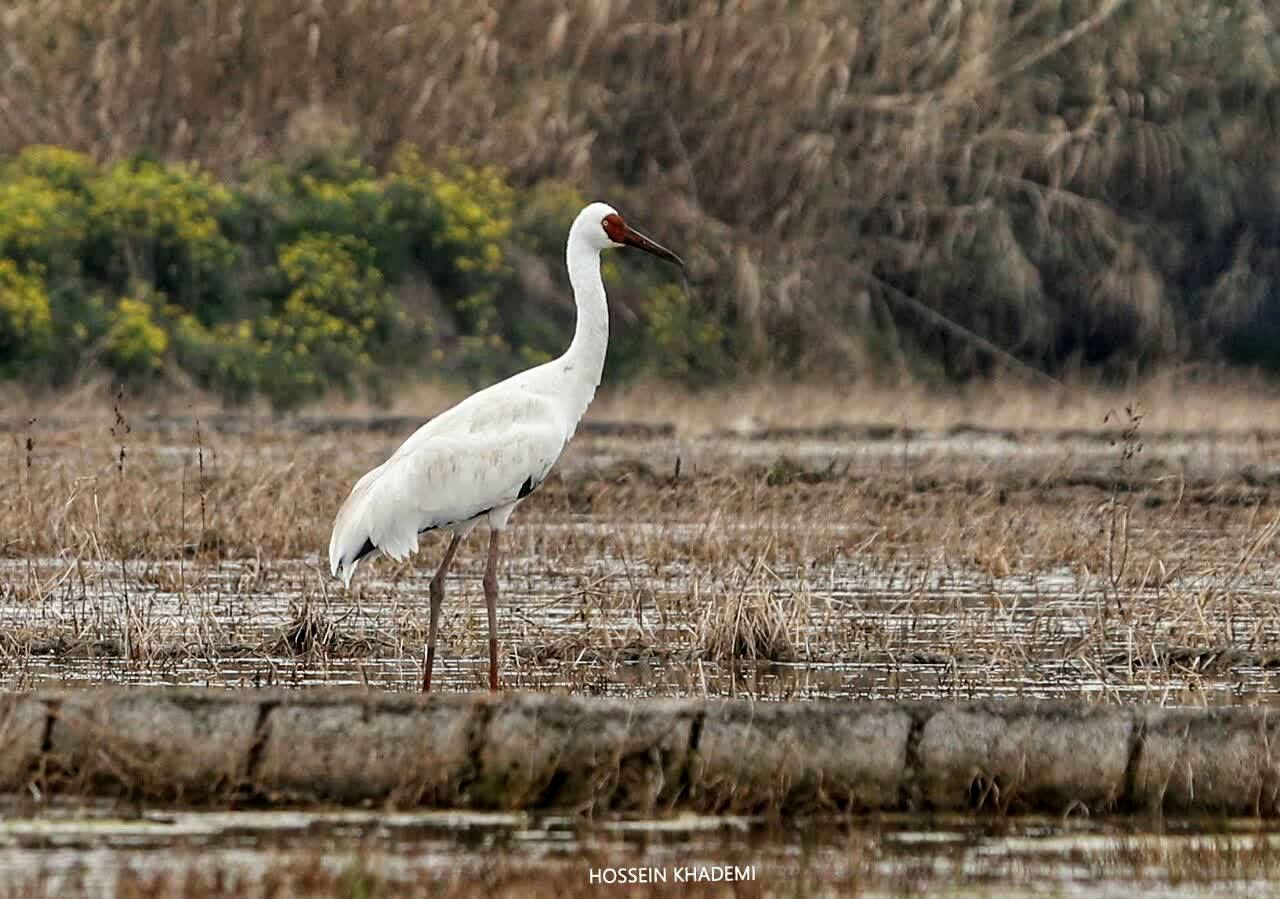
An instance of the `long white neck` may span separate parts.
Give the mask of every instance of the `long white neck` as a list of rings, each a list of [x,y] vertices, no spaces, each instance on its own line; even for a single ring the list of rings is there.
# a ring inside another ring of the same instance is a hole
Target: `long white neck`
[[[577,309],[577,321],[573,340],[561,360],[570,383],[570,395],[565,398],[578,419],[585,412],[601,380],[608,342],[608,311],[600,264],[600,251],[576,235],[571,235],[567,250],[567,267]]]

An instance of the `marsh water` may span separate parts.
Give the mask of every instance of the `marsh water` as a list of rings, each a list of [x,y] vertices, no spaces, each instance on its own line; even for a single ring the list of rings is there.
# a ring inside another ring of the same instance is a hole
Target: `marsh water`
[[[855,559],[830,561],[819,574],[776,566],[712,583],[670,564],[657,577],[620,558],[597,557],[581,567],[549,567],[536,554],[508,557],[499,625],[505,687],[621,696],[702,695],[762,698],[969,699],[1007,696],[1191,704],[1273,703],[1280,694],[1279,610],[1271,608],[1280,569],[1265,565],[1232,583],[1230,612],[1214,607],[1215,631],[1195,634],[1184,602],[1205,589],[1190,578],[1122,589],[1112,598],[1070,569],[999,577],[974,568],[901,558],[887,571]],[[55,585],[37,605],[13,593],[0,599],[0,632],[8,646],[0,658],[0,676],[25,687],[153,684],[221,687],[357,685],[394,691],[419,685],[428,606],[426,575],[401,566],[394,581],[374,567],[357,591],[332,590],[316,559],[268,564],[218,561],[197,568],[177,561],[107,565],[40,559],[2,565],[7,577]],[[444,689],[482,689],[487,672],[486,618],[475,569],[451,579],[435,676]],[[771,628],[774,637],[724,655],[718,631],[735,626]],[[625,537],[657,524],[584,522],[574,526],[580,537]],[[563,526],[529,524],[523,536],[534,545],[565,532]],[[737,603],[739,614],[720,619],[710,610]]]
[[[1015,697],[1173,705],[1274,704],[1280,692],[1280,560],[1271,544],[1270,486],[1280,457],[1271,440],[1169,434],[1147,447],[1140,491],[1109,488],[1116,448],[1095,436],[1060,436],[1039,442],[1004,433],[960,431],[871,440],[827,433],[703,441],[588,439],[566,461],[564,494],[517,516],[503,563],[499,632],[505,688],[617,696],[731,696],[762,701],[817,698],[940,700]],[[518,896],[545,882],[570,895],[605,889],[588,878],[592,868],[755,865],[755,879],[738,894],[908,892],[1122,894],[1138,889],[1181,895],[1260,893],[1280,874],[1269,860],[1276,835],[1257,823],[928,818],[787,822],[682,818],[647,821],[324,810],[206,812],[121,806],[49,806],[26,796],[0,824],[0,879],[43,884],[33,895],[108,894],[160,882],[261,884],[267,870],[400,884],[445,883],[458,896],[496,878]],[[294,555],[205,552],[197,542],[150,555],[67,550],[0,557],[0,677],[10,687],[176,684],[218,688],[341,685],[417,690],[427,626],[427,583],[441,540],[426,537],[417,561],[367,565],[352,591],[336,586],[318,549]],[[443,690],[483,690],[487,663],[478,538],[471,539],[449,583],[434,681]],[[164,440],[131,448],[130,464],[162,473],[190,463],[193,447]],[[243,460],[228,448],[200,455],[204,478],[233,478]],[[268,441],[244,450],[259,465],[289,465],[287,444]],[[354,469],[386,450],[382,437],[344,448]],[[576,510],[572,477],[592,484],[591,509]],[[807,506],[779,505],[790,484]],[[306,527],[324,510],[299,510]]]
[[[500,895],[551,894],[533,885],[554,883],[565,895],[607,894],[628,879],[662,894],[707,887],[719,877],[725,895],[826,895],[946,892],[950,895],[1009,895],[1011,891],[1059,895],[1262,895],[1276,875],[1280,833],[1246,820],[1214,822],[1207,833],[1203,822],[1114,822],[1073,819],[882,816],[854,821],[817,819],[779,824],[744,818],[679,816],[658,820],[583,821],[577,817],[530,814],[329,810],[200,812],[180,809],[137,808],[100,804],[47,807],[36,817],[11,812],[0,824],[0,881],[33,894],[106,896],[183,886],[215,892],[211,885],[247,897],[290,893],[289,889],[333,881],[355,896],[361,883],[389,895],[471,894],[487,883]]]

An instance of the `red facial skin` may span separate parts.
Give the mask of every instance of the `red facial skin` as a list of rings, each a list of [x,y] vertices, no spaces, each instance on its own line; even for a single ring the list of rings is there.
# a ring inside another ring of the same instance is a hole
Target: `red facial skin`
[[[684,263],[679,256],[628,226],[618,214],[614,213],[607,216],[602,220],[603,229],[610,240],[616,244],[622,244],[635,247],[683,267]]]

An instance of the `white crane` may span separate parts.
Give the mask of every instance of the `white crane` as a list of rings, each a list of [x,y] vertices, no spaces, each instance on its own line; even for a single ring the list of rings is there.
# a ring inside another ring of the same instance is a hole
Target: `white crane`
[[[500,535],[516,505],[543,481],[572,436],[600,384],[608,339],[608,313],[600,266],[600,251],[627,244],[683,266],[678,256],[628,226],[612,206],[593,202],[578,214],[569,231],[566,262],[578,312],[575,333],[568,350],[557,359],[525,371],[474,394],[421,426],[384,462],[359,479],[337,514],[329,546],[331,572],[348,586],[360,560],[380,553],[401,561],[416,552],[420,533],[446,529],[453,535],[430,583],[430,625],[424,665],[423,690],[429,692],[446,574],[462,539],[479,523],[486,522],[491,533],[483,583],[489,624],[490,690],[498,690],[496,622],[497,575]]]

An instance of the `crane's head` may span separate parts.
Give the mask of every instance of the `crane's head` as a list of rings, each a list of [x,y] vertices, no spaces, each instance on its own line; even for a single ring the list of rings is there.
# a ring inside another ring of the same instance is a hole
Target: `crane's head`
[[[683,267],[684,263],[679,256],[629,226],[615,209],[607,204],[596,202],[585,207],[576,218],[571,230],[571,240],[575,234],[580,234],[596,251],[612,247],[632,246]]]

